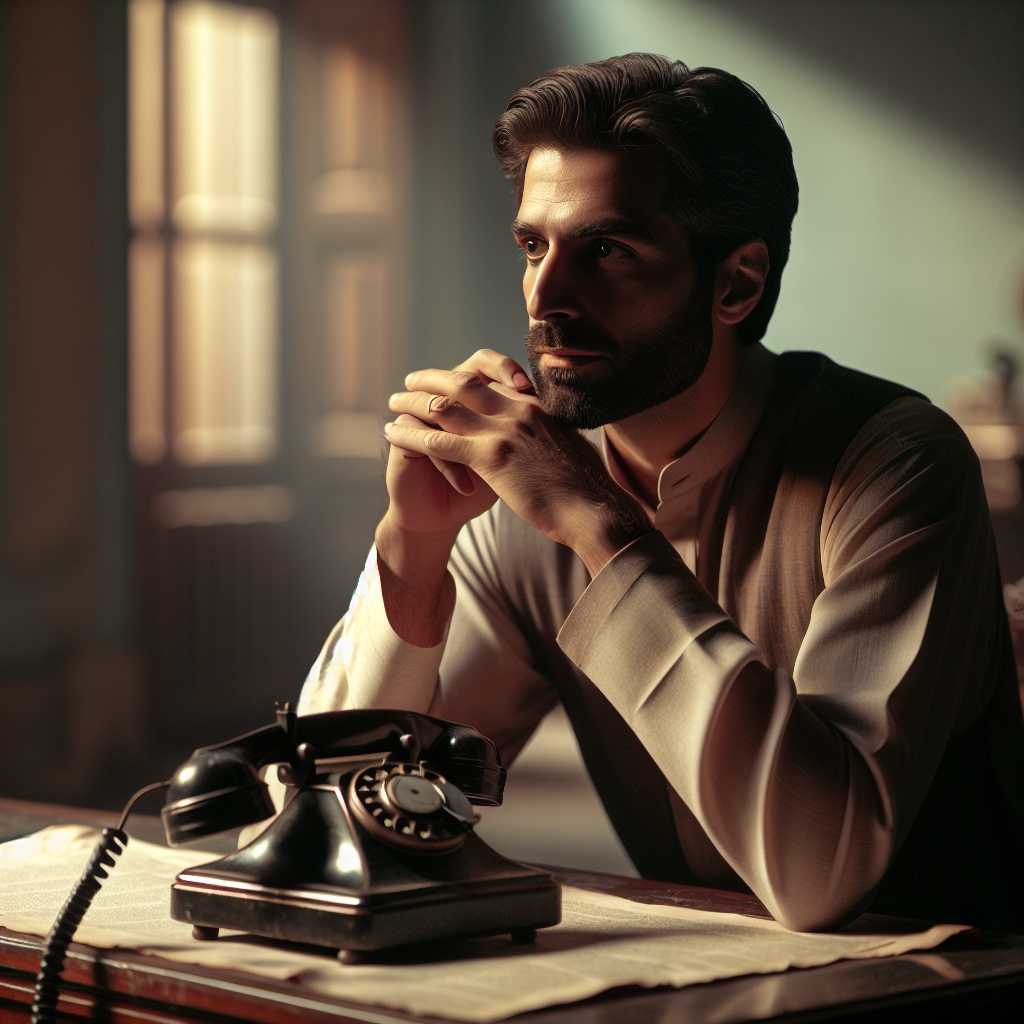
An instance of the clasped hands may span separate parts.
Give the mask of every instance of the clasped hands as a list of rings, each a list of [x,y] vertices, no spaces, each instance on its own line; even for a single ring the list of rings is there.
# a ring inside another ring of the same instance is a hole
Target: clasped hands
[[[391,503],[388,515],[405,533],[450,534],[452,542],[461,527],[500,498],[523,519],[555,541],[575,549],[593,575],[622,547],[653,528],[639,503],[613,481],[594,447],[575,430],[546,415],[538,398],[524,390],[530,382],[517,362],[492,350],[482,350],[452,371],[431,369],[414,372],[406,378],[407,392],[391,396],[390,409],[400,415],[384,429],[392,448],[386,477]]]

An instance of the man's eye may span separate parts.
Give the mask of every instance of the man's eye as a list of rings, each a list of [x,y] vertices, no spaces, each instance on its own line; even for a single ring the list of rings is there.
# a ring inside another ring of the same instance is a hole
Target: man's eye
[[[526,255],[529,262],[533,262],[543,257],[546,250],[545,244],[541,241],[537,239],[526,239],[521,243],[521,247]]]

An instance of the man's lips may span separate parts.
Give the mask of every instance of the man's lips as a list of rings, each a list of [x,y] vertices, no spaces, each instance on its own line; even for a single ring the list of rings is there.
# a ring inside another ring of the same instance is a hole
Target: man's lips
[[[567,347],[560,347],[556,349],[541,349],[536,352],[539,365],[544,368],[560,368],[573,369],[588,365],[606,357],[603,353]]]

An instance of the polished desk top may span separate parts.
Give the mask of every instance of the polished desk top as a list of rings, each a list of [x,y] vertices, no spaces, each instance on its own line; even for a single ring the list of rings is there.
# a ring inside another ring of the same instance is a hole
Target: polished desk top
[[[596,1024],[608,1021],[713,1024],[759,1020],[794,1022],[825,1020],[860,1022],[955,1020],[980,1015],[989,1023],[1019,1018],[1024,990],[1024,937],[990,935],[975,930],[954,937],[928,953],[834,963],[823,967],[744,977],[680,989],[617,989],[581,1003],[531,1012],[515,1019],[532,1024]],[[396,1024],[423,1019],[382,1007],[359,1005],[302,991],[298,986],[232,971],[209,969],[116,949],[103,951],[72,943],[63,978],[61,1010],[70,1016],[116,1021],[189,1022],[253,1021],[268,1024],[343,1024]],[[669,904],[762,917],[769,916],[760,901],[750,895],[576,871],[555,870],[559,882],[648,903]],[[0,928],[0,1020],[27,1019],[43,940]],[[116,824],[116,814],[0,799],[0,842],[51,824],[74,822],[99,826]],[[143,815],[131,817],[127,831],[138,839],[162,842],[160,819]],[[219,852],[234,848],[231,838],[196,845]]]

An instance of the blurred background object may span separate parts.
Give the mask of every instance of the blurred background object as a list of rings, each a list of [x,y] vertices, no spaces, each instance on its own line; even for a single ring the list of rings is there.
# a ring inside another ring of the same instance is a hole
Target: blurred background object
[[[959,386],[948,405],[979,447],[1007,585],[1021,577],[1019,401],[1011,390],[1024,339],[1017,312],[1024,253],[1024,6],[1011,0],[715,0],[0,0],[0,795],[117,808],[137,786],[167,774],[193,748],[269,722],[273,700],[293,699],[328,629],[345,609],[384,503],[380,432],[388,395],[415,366],[450,366],[483,345],[521,356],[524,323],[510,189],[490,151],[490,127],[513,91],[553,66],[642,49],[728,69],[753,82],[780,116],[792,140],[803,193],[781,299],[766,342],[772,349],[815,348],[846,364],[911,385],[942,403],[951,378],[976,378],[991,355],[985,338],[1004,338],[998,381]],[[629,865],[602,815],[562,715],[551,717],[511,773],[508,805],[481,826],[512,855],[623,870]]]
[[[1024,456],[1024,413],[1015,393],[1020,370],[1017,356],[1006,347],[994,343],[992,359],[994,377],[980,384],[964,378],[953,381],[950,388],[950,412],[960,423],[980,460],[987,501],[995,521],[1005,513],[1020,509],[1024,500],[1020,463]],[[1024,569],[1024,530],[1019,534],[1006,529],[1004,573],[1012,575]]]
[[[1020,358],[1006,344],[995,342],[990,345],[993,376],[981,382],[961,377],[951,383],[949,395],[950,411],[963,428],[979,459],[998,553],[1006,607],[1013,639],[1022,700],[1024,704],[1024,410],[1016,392],[1020,373]]]

